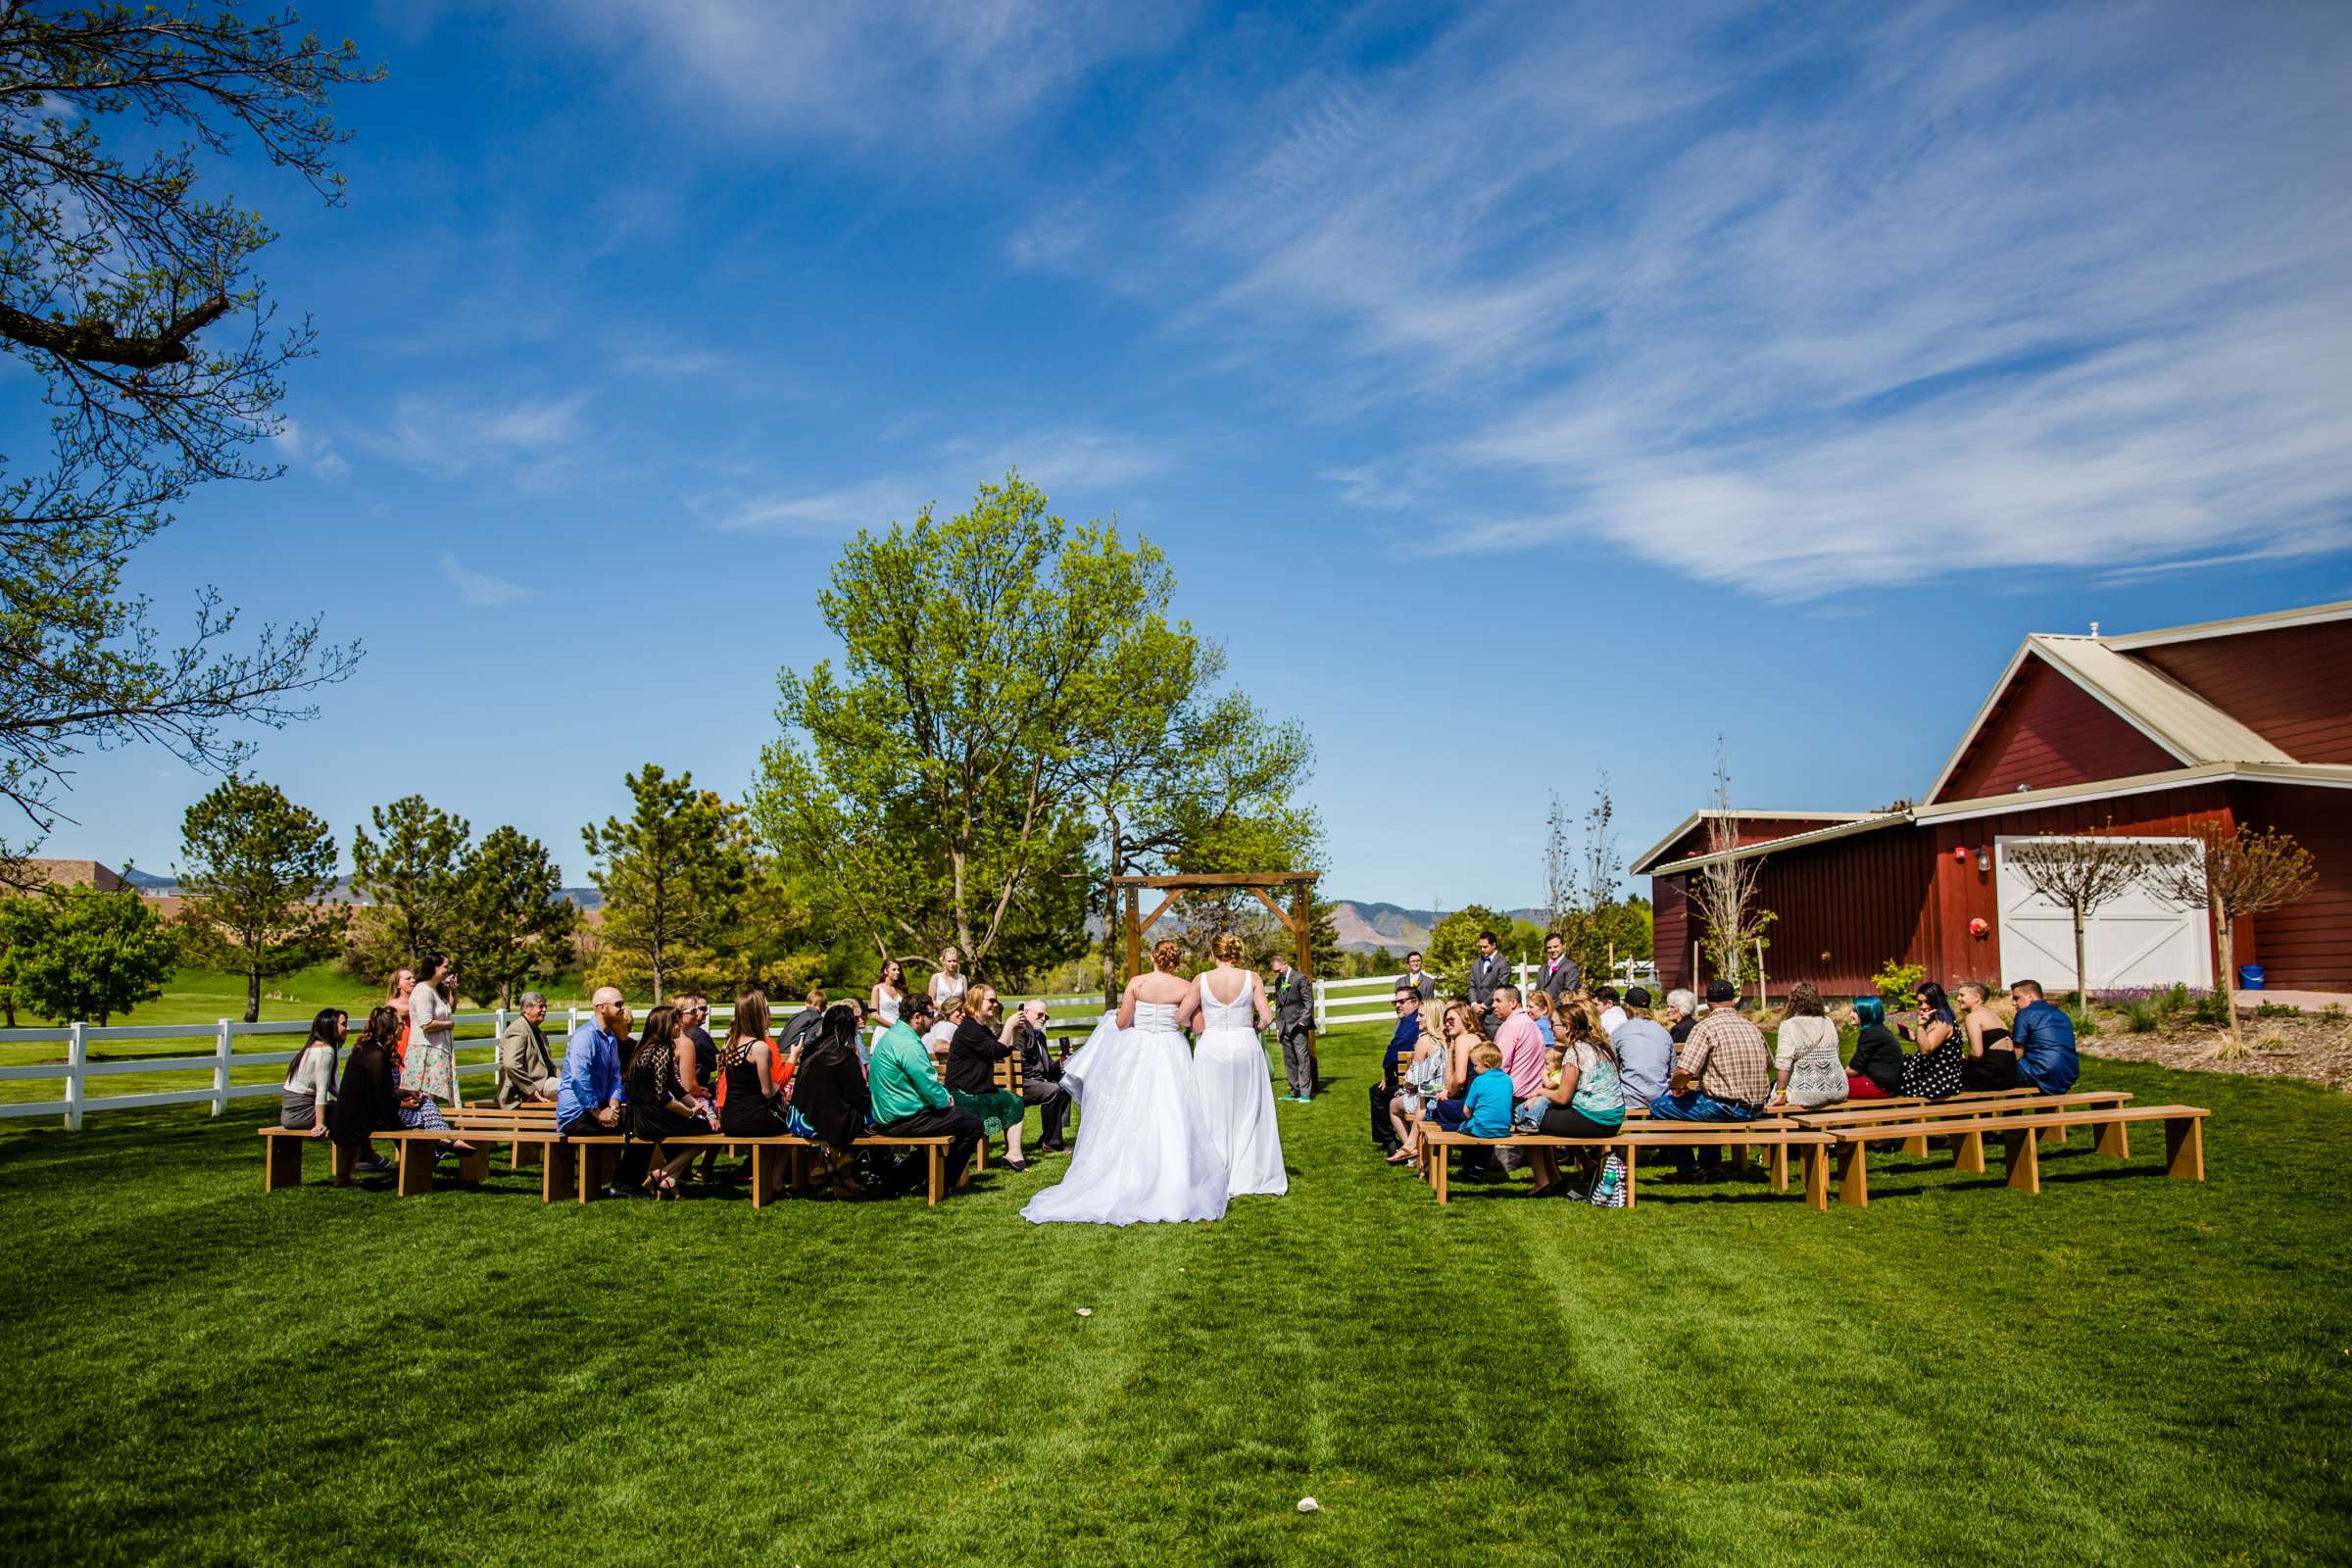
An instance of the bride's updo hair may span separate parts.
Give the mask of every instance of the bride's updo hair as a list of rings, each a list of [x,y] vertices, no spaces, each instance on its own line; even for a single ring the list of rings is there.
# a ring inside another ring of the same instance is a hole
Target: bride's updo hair
[[[1152,947],[1152,966],[1159,971],[1172,973],[1176,968],[1181,956],[1181,948],[1175,940],[1163,938]]]
[[[1217,961],[1239,965],[1243,958],[1243,948],[1239,937],[1229,931],[1218,935],[1212,945],[1212,956]]]

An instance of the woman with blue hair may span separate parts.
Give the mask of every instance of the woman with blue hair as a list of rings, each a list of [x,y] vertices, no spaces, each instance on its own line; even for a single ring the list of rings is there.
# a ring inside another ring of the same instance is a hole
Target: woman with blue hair
[[[1878,997],[1857,998],[1852,1005],[1860,1031],[1847,1072],[1847,1099],[1855,1100],[1893,1098],[1901,1093],[1904,1054],[1898,1040],[1886,1024],[1884,1004]]]

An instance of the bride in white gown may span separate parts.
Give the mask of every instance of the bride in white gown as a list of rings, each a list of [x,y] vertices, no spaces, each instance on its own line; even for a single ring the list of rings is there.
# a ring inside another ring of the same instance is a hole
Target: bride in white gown
[[[1107,1014],[1086,1046],[1065,1064],[1063,1081],[1077,1098],[1085,1116],[1065,1179],[1034,1196],[1021,1214],[1032,1223],[1086,1222],[1118,1225],[1154,1221],[1213,1220],[1224,1215],[1227,1198],[1226,1169],[1203,1118],[1193,1059],[1177,1024],[1194,989],[1171,972],[1179,955],[1175,943],[1162,941],[1153,951],[1153,970],[1129,981],[1115,1018]]]
[[[1218,936],[1212,951],[1218,966],[1196,979],[1193,1009],[1202,1025],[1193,1059],[1204,1116],[1227,1174],[1227,1196],[1286,1194],[1287,1181],[1268,1062],[1259,1033],[1274,1020],[1255,972],[1238,966],[1243,954],[1239,939],[1228,933]]]

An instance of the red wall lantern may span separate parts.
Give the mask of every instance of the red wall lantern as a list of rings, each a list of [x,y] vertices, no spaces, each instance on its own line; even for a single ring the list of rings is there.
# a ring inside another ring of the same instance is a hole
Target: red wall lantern
[[[1970,853],[1966,847],[1955,847],[1951,853],[1951,857],[1955,863],[1966,863],[1970,857]]]
[[[1989,922],[1982,917],[1975,917],[1969,921],[1969,931],[1973,938],[1981,941],[1987,939],[1990,929]]]

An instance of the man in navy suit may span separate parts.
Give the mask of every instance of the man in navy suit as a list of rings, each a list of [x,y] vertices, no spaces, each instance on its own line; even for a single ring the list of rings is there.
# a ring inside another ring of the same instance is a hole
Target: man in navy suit
[[[1493,1036],[1500,1021],[1494,1009],[1494,998],[1496,987],[1510,983],[1510,969],[1499,954],[1498,940],[1492,931],[1482,931],[1477,938],[1478,956],[1472,962],[1467,987],[1468,1001],[1479,1010],[1481,1027],[1488,1036]]]

